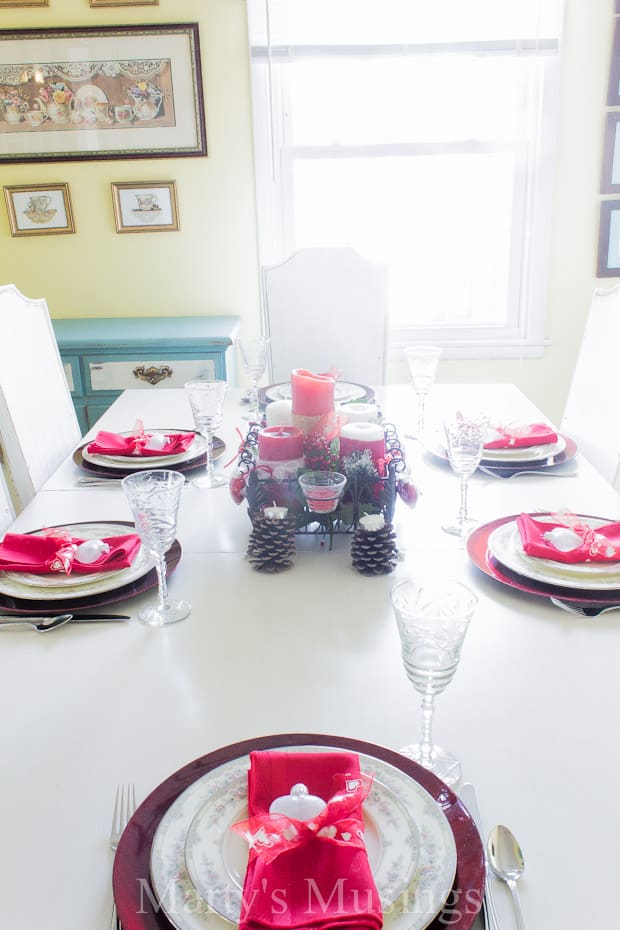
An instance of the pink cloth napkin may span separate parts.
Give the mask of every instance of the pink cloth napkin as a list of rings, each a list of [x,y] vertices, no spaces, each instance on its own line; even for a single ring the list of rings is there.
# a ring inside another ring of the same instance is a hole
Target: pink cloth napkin
[[[166,434],[166,442],[161,449],[149,449],[144,447],[149,439],[149,433],[138,433],[132,436],[123,436],[111,432],[99,431],[94,439],[87,447],[88,452],[93,454],[123,456],[155,457],[185,452],[190,446],[195,437],[195,433],[176,433]]]
[[[521,514],[516,521],[523,545],[524,552],[528,555],[565,563],[596,562],[609,562],[620,561],[620,523],[610,523],[595,530],[575,518],[568,519],[566,523],[538,521],[526,514]],[[573,533],[582,540],[580,546],[578,539],[573,540],[576,548],[563,552],[556,546],[566,540],[568,545],[571,541],[566,531]],[[557,542],[554,546],[552,538]]]
[[[80,562],[75,556],[74,547],[85,541],[75,537],[56,535],[39,535],[6,533],[0,545],[0,571],[20,571],[38,574],[51,573],[88,573],[121,569],[131,565],[140,547],[140,537],[136,534],[102,538],[101,542],[109,544],[110,551],[102,555],[94,562],[88,564]]]
[[[339,752],[314,753],[266,751],[251,753],[248,781],[248,806],[251,819],[240,827],[252,826],[268,813],[271,802],[282,795],[288,795],[293,785],[303,782],[311,794],[333,803],[328,806],[335,814],[319,832],[304,837],[302,844],[288,849],[266,862],[252,843],[244,885],[239,930],[306,930],[379,930],[382,925],[382,908],[369,865],[367,854],[358,832],[364,829],[360,800],[342,814],[343,807],[338,806],[344,790],[360,782],[359,759],[355,753]],[[285,819],[288,824],[299,825],[305,830],[305,822]],[[342,836],[347,838],[355,836],[358,844],[338,840]]]
[[[558,434],[546,423],[533,423],[520,426],[509,427],[495,426],[491,428],[495,434],[500,434],[485,442],[484,449],[519,448],[558,442]]]

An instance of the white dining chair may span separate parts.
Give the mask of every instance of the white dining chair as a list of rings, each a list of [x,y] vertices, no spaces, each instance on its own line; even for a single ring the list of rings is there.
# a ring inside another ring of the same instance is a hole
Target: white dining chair
[[[271,341],[271,380],[277,383],[289,380],[293,368],[306,368],[317,372],[340,371],[340,379],[365,384],[381,384],[385,381],[388,291],[387,286],[387,267],[367,261],[351,248],[310,248],[297,251],[281,264],[262,267],[262,285],[264,328]]]
[[[3,470],[15,511],[20,512],[80,440],[81,434],[45,300],[29,300],[13,285],[0,286],[0,432],[3,454]]]
[[[617,413],[616,406],[620,393],[620,285],[612,289],[595,289],[593,296],[569,390],[561,424],[561,431],[574,438],[580,451],[615,488],[620,492],[620,418]]]

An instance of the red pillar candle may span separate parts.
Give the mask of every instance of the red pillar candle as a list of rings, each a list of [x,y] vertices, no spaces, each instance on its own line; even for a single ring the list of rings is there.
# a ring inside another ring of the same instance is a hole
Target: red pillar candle
[[[304,369],[296,369],[291,372],[292,412],[303,417],[309,417],[322,416],[331,412],[334,407],[334,394],[335,382],[333,378],[326,375],[316,374]]]
[[[362,452],[368,449],[375,464],[381,459],[385,459],[385,437],[383,428],[375,423],[361,423],[353,422],[345,425],[341,428],[340,439],[340,455],[341,459],[355,452]]]
[[[303,458],[303,434],[299,428],[292,426],[274,426],[262,429],[258,435],[259,460],[267,462],[280,462]]]

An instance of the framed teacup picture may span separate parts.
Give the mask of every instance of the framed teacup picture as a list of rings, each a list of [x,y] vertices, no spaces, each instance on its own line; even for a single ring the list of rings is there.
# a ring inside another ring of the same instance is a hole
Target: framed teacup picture
[[[179,223],[175,181],[159,181],[155,182],[112,182],[112,190],[116,231],[122,233],[169,231],[179,231]]]
[[[68,184],[59,182],[58,184],[6,186],[3,188],[6,202],[12,236],[27,236],[74,233],[75,229]]]

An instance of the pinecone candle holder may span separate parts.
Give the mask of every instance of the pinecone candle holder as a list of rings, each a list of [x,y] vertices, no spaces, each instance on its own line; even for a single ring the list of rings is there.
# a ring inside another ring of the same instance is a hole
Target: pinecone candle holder
[[[396,534],[391,523],[386,523],[383,514],[373,514],[360,517],[358,528],[354,532],[351,546],[352,564],[357,571],[365,575],[375,575],[391,573],[395,568],[398,558],[398,551],[396,545]]]
[[[281,572],[293,566],[296,551],[295,538],[295,518],[289,514],[287,508],[273,505],[254,515],[253,522],[253,528],[249,538],[247,553],[247,557],[254,569],[264,572],[273,573]]]

